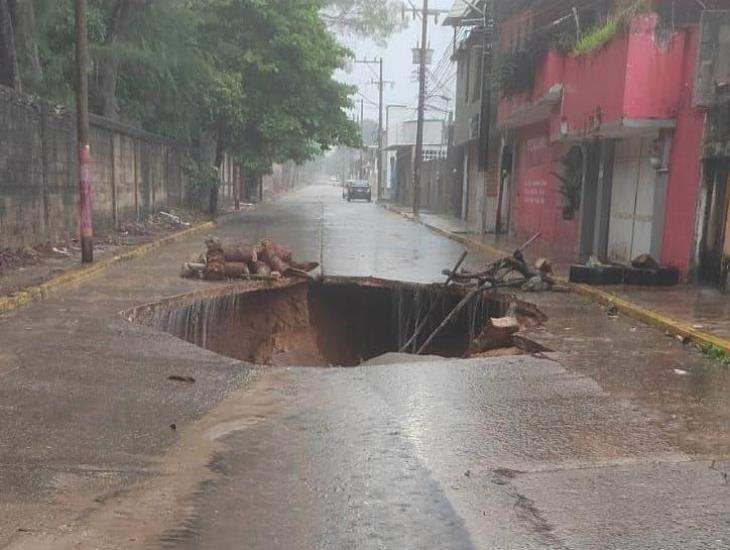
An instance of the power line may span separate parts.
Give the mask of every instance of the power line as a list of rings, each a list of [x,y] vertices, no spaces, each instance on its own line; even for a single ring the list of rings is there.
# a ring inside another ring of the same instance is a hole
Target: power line
[[[451,92],[448,87],[456,76],[456,69],[452,69],[439,78],[435,78],[432,74],[431,81],[429,84],[428,90],[429,94],[438,90]]]
[[[379,103],[371,99],[364,94],[358,90],[356,90],[356,94],[358,95],[368,103],[373,106],[375,107],[379,107]]]

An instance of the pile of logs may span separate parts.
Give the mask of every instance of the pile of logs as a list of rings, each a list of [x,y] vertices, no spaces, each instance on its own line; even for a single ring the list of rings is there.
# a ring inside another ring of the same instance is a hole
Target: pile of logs
[[[317,263],[302,263],[293,261],[293,252],[283,247],[271,239],[263,239],[253,246],[241,244],[223,244],[220,239],[210,237],[205,241],[206,251],[183,265],[181,274],[183,277],[217,281],[232,279],[276,280],[282,277],[295,277],[312,278],[308,273],[319,267]]]

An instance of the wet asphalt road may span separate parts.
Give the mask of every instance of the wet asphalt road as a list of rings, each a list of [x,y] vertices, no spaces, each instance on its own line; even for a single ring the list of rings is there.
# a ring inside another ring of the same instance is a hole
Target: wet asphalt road
[[[179,261],[200,246],[193,239],[106,274],[69,293],[0,318],[0,407],[6,428],[0,438],[0,543],[15,548],[200,548],[204,549],[379,548],[582,548],[649,549],[730,548],[730,488],[721,475],[730,468],[728,429],[729,376],[669,338],[624,319],[609,319],[600,308],[566,294],[534,297],[552,319],[533,335],[556,351],[547,358],[526,357],[414,363],[397,357],[388,364],[347,369],[250,368],[147,329],[126,324],[117,314],[125,308],[200,288],[201,284],[176,277]],[[325,275],[369,275],[426,282],[441,279],[440,270],[458,259],[460,247],[371,204],[344,204],[333,187],[311,187],[220,224],[221,236],[273,237],[295,249],[301,257],[322,259]],[[171,386],[165,379],[171,373],[193,374],[198,381],[193,387]]]

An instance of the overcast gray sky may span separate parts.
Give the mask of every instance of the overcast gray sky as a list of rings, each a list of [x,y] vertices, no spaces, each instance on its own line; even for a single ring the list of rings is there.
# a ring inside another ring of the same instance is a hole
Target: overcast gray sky
[[[384,79],[396,83],[385,87],[385,104],[400,104],[409,106],[411,110],[391,109],[391,121],[414,119],[418,95],[417,66],[412,64],[412,50],[420,42],[421,28],[421,21],[408,16],[406,29],[392,36],[384,48],[379,47],[371,41],[348,39],[343,40],[358,58],[371,60],[382,56],[384,60]],[[433,94],[453,98],[450,103],[438,97],[430,98],[427,103],[438,109],[453,110],[455,67],[449,60],[452,51],[453,29],[442,25],[445,15],[441,15],[437,25],[431,16],[429,22],[429,44],[434,51],[432,64],[429,68],[432,75],[430,88]],[[350,73],[340,72],[339,79],[358,87],[362,95],[355,96],[359,107],[359,99],[365,97],[365,118],[373,120],[378,119],[378,88],[371,81],[377,80],[378,65],[353,64]],[[451,0],[438,0],[430,3],[430,7],[447,10],[451,7]],[[434,110],[426,115],[431,118],[444,118],[448,115]],[[420,6],[420,1],[415,1],[415,5]]]

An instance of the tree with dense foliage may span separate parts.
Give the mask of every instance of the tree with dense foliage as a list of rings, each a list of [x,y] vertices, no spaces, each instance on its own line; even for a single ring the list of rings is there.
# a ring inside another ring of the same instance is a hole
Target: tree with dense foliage
[[[345,32],[364,37],[369,37],[380,43],[392,33],[402,26],[402,3],[391,0],[331,0],[323,7],[322,17],[331,28],[339,32]]]
[[[201,168],[221,165],[224,151],[235,155],[248,173],[261,175],[275,162],[303,162],[336,145],[358,145],[360,131],[347,117],[352,89],[334,79],[334,73],[344,66],[350,54],[332,35],[333,26],[349,26],[356,32],[386,33],[389,2],[378,0],[379,11],[365,13],[363,0],[119,0],[88,0],[88,30],[92,61],[90,69],[90,105],[93,112],[189,143],[197,149]],[[0,60],[14,60],[16,65],[3,63],[2,83],[15,86],[62,104],[73,104],[73,3],[53,0],[0,0]]]

